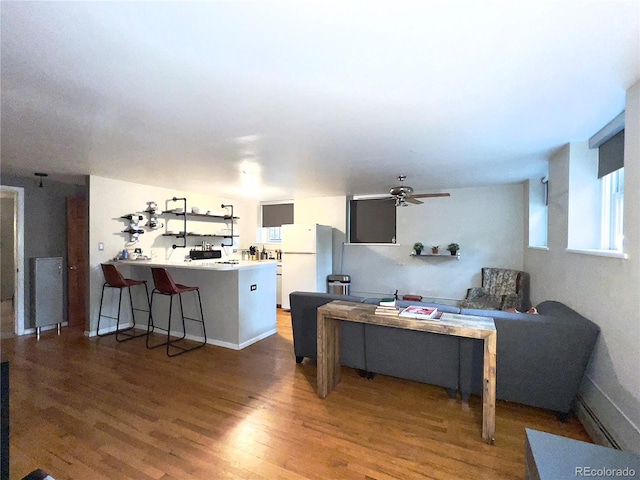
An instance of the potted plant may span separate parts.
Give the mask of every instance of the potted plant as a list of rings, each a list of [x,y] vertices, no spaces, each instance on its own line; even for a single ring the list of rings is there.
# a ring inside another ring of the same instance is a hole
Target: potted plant
[[[431,247],[432,253],[433,254],[438,254],[439,250],[439,245],[435,245]]]
[[[447,250],[452,254],[450,255],[456,255],[460,248],[458,244],[456,243],[451,243],[447,246]]]
[[[422,250],[424,249],[424,245],[422,243],[418,242],[416,242],[413,247],[416,255],[421,255]]]

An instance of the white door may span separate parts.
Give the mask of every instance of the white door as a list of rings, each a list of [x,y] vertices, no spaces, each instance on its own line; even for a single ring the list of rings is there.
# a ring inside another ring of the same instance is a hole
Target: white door
[[[316,271],[316,254],[295,254],[283,252],[282,263],[282,309],[290,309],[289,294],[294,291],[317,292],[318,290]]]

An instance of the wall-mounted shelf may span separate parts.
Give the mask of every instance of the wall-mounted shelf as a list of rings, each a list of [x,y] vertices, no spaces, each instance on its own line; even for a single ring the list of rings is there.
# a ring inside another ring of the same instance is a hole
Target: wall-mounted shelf
[[[450,253],[440,253],[436,254],[430,253],[422,253],[419,255],[415,255],[417,254],[413,253],[409,256],[416,257],[425,257],[434,258],[434,257],[446,259],[454,259],[458,260],[460,257],[460,253],[456,253],[455,255],[451,255]]]
[[[174,249],[179,247],[186,248],[186,241],[188,237],[205,238],[219,238],[223,239],[220,246],[233,246],[233,239],[240,236],[234,233],[234,221],[240,218],[233,215],[233,205],[228,205],[222,204],[221,209],[229,208],[231,213],[228,215],[223,215],[204,213],[195,213],[187,211],[187,202],[186,198],[179,198],[175,197],[170,201],[182,201],[184,205],[182,209],[172,209],[162,212],[162,215],[173,215],[182,218],[182,229],[178,232],[168,232],[162,235],[183,239],[183,245],[173,245]],[[230,234],[202,234],[194,232],[189,232],[187,228],[187,220],[190,219],[196,221],[211,220],[229,222],[230,229]],[[224,243],[228,239],[232,240],[230,244]]]
[[[240,218],[236,216],[223,215],[205,214],[185,212],[178,212],[175,210],[168,210],[163,212],[163,214],[172,214],[174,215],[190,217],[202,219],[221,220],[237,220]]]
[[[162,234],[162,236],[167,236],[179,238],[190,237],[205,237],[228,238],[236,238],[240,235],[231,235],[209,234],[202,234],[190,232],[185,235],[178,233],[169,233],[171,232]]]

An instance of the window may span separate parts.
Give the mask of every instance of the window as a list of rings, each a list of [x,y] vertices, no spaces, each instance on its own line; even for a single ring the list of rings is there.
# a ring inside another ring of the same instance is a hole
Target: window
[[[624,111],[610,122],[586,142],[573,142],[565,149],[558,154],[562,158],[568,153],[569,158],[568,213],[568,233],[567,246],[569,251],[622,258],[626,256],[623,251],[624,169]]]
[[[601,231],[602,235],[601,244],[601,248],[605,250],[613,250],[622,252],[623,248],[623,215],[624,193],[624,168],[619,169],[602,177],[601,176],[602,196],[602,222]]]
[[[281,242],[281,226],[285,224],[293,224],[294,212],[294,203],[279,203],[275,204],[262,204],[262,227],[259,241],[266,243],[276,243]]]
[[[607,250],[622,251],[623,231],[624,171],[624,128],[598,145],[598,176],[600,180],[602,195],[601,236],[601,243],[600,248]]]
[[[394,244],[396,241],[396,210],[395,203],[389,199],[371,198],[366,199],[362,198],[355,198],[349,201],[349,243],[371,243]]]

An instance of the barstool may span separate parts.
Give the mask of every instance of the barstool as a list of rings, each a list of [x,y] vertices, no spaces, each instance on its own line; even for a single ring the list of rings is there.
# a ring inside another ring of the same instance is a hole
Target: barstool
[[[111,264],[101,264],[102,269],[105,280],[102,289],[97,328],[97,336],[102,337],[115,333],[117,342],[121,342],[147,335],[149,333],[142,333],[137,335],[130,333],[125,333],[135,328],[135,310],[149,313],[149,324],[151,321],[151,317],[147,282],[143,280],[125,279],[115,265]],[[119,289],[118,312],[117,317],[102,314],[103,301],[105,289],[106,287]],[[119,329],[122,294],[124,288],[128,289],[130,300],[132,325],[125,328]],[[147,301],[148,310],[138,308],[134,308],[131,292],[131,286],[144,285],[145,289],[145,297]],[[103,317],[117,319],[116,330],[105,334],[100,334],[100,319]],[[125,338],[120,338],[119,334],[124,335]]]
[[[155,326],[152,315],[150,315],[150,320],[147,333],[148,334],[146,342],[147,348],[154,348],[166,345],[166,354],[170,357],[176,356],[201,347],[206,344],[207,339],[199,287],[191,287],[175,283],[166,269],[159,267],[151,267],[154,283],[154,288],[151,295],[150,309],[152,309],[154,296],[156,294],[165,295],[170,297],[168,324],[166,329]],[[186,338],[186,327],[185,320],[190,320],[202,324],[202,328],[204,340],[201,344],[188,348],[175,344]],[[171,323],[173,299],[174,295],[178,295],[180,304],[183,332],[181,337],[175,340],[171,340]],[[197,293],[201,319],[185,317],[182,302],[182,293],[193,292]],[[162,343],[151,346],[149,344],[149,334],[153,332],[155,328],[167,331],[167,341]],[[171,347],[180,350],[176,353],[170,353]]]

